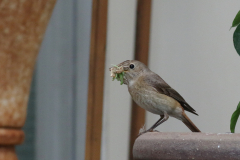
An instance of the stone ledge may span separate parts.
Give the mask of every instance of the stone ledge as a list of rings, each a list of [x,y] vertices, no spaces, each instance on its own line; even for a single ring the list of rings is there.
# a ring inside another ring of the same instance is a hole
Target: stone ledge
[[[144,134],[137,138],[134,144],[133,151],[133,156],[135,160],[149,160],[172,159],[201,159],[222,160],[229,159],[227,160],[236,159],[240,159],[240,134],[236,133],[235,134],[227,133],[191,133],[163,132],[150,132],[145,134]]]

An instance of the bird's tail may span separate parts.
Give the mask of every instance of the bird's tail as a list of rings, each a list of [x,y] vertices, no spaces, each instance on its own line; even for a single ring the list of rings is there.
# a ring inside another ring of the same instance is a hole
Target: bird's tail
[[[182,116],[183,114],[182,122],[193,132],[201,132],[195,125],[187,116],[183,111]]]

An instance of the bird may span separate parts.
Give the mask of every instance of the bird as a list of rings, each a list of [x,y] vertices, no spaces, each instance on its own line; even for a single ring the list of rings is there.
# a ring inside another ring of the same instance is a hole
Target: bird
[[[196,126],[189,118],[186,114],[185,111],[198,115],[195,110],[191,107],[177,91],[172,88],[157,74],[151,71],[146,65],[139,61],[135,60],[127,60],[123,62],[116,66],[122,68],[123,72],[124,72],[123,83],[128,86],[128,90],[132,98],[135,102],[137,104],[144,109],[154,114],[160,115],[159,120],[155,123],[148,129],[139,134],[141,134],[154,131],[155,128],[164,122],[168,120],[169,116],[177,119],[181,121],[193,132],[201,132]],[[111,71],[112,67],[108,69]]]

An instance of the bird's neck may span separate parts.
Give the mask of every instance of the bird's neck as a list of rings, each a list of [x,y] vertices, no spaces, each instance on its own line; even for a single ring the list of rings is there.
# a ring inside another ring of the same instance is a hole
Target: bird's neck
[[[136,85],[138,85],[138,82],[139,84],[142,80],[145,75],[146,77],[146,74],[141,73],[137,75],[132,77],[129,81],[128,87],[130,87],[130,88]]]

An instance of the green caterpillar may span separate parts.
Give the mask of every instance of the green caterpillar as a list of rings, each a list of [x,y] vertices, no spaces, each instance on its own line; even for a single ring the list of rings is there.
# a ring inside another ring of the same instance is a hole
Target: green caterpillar
[[[121,82],[120,85],[124,84],[123,83],[124,72],[120,72],[122,73],[115,73],[115,78],[114,76],[112,80],[113,82],[116,78],[118,82],[119,80]],[[113,64],[114,67],[119,68],[118,66],[114,65]]]
[[[114,81],[116,79],[119,81],[121,81],[120,85],[121,84],[122,86],[123,82],[124,72],[120,73],[115,73],[116,75],[117,76],[113,77],[112,81]]]

